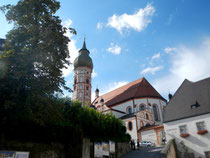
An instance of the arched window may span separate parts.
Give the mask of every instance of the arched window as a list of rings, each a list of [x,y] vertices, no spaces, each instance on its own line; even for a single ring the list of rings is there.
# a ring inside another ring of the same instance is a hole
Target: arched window
[[[155,121],[159,121],[158,112],[157,106],[155,105],[153,105],[153,109],[154,117]]]
[[[145,109],[145,107],[142,103],[140,106],[140,111],[146,110]]]
[[[130,120],[128,123],[128,129],[131,131],[133,127],[132,122]]]
[[[89,79],[86,79],[86,83],[89,84]]]
[[[150,120],[149,119],[149,117],[147,113],[146,114],[146,119]]]
[[[127,113],[130,114],[132,113],[132,109],[129,105],[127,108]]]
[[[77,82],[76,76],[74,79],[74,84],[78,83]]]

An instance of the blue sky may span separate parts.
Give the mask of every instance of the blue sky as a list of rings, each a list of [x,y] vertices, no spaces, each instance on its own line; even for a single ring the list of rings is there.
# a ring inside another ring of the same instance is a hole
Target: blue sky
[[[96,87],[98,86],[101,95],[115,88],[140,78],[145,77],[166,99],[169,91],[173,94],[183,81],[186,78],[192,81],[196,81],[210,76],[210,0],[204,0],[200,1],[196,0],[160,0],[156,1],[140,0],[108,0],[104,1],[100,0],[77,0],[71,1],[65,0],[61,0],[61,8],[57,13],[63,21],[63,25],[72,27],[77,30],[77,35],[70,35],[69,33],[65,34],[70,37],[69,49],[71,57],[69,61],[73,61],[77,55],[78,50],[82,47],[84,34],[86,37],[86,43],[93,61],[94,67],[94,72],[92,82],[92,88],[93,94]],[[8,25],[3,14],[0,12],[0,23],[1,25],[0,38],[4,38],[6,34],[12,27],[12,25]],[[73,73],[73,69],[71,65],[68,70],[64,70],[67,86],[72,87]],[[1,0],[0,5],[17,2],[17,0]]]

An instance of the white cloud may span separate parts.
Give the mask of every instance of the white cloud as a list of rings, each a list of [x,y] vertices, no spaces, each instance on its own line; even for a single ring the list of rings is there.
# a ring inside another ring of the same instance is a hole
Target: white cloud
[[[98,22],[97,25],[97,29],[99,30],[103,28],[103,23],[102,22]]]
[[[140,8],[138,12],[133,14],[129,15],[125,13],[119,16],[115,14],[111,17],[108,18],[108,21],[107,26],[110,27],[114,28],[119,32],[122,34],[123,33],[123,29],[130,30],[128,29],[132,29],[136,31],[140,32],[148,26],[148,24],[152,22],[150,18],[151,17],[152,17],[155,11],[155,9],[151,4],[147,4],[147,5],[144,9]]]
[[[197,81],[207,77],[210,77],[210,47],[210,38],[205,38],[202,43],[194,47],[181,46],[177,47],[173,50],[174,52],[175,53],[171,54],[171,59],[170,63],[169,73],[162,77],[154,81],[153,85],[159,92],[166,96],[168,93],[168,91],[174,93],[184,80],[185,79],[187,79],[191,81]]]
[[[159,59],[160,57],[160,53],[156,53],[158,54],[154,54],[152,57],[152,60]]]
[[[77,40],[73,39],[72,35],[68,29],[65,35],[66,36],[72,40],[68,43],[69,54],[70,52],[70,58],[68,60],[71,62],[69,63],[73,63],[75,58],[78,56],[78,48],[76,46],[76,41]],[[66,70],[65,68],[61,71],[63,71],[63,76],[66,77],[72,73],[73,69],[73,64],[72,64],[68,66],[66,64],[67,68]],[[65,21],[61,24],[65,27],[68,28],[72,25],[72,21],[69,19]]]
[[[119,55],[121,52],[121,47],[117,45],[115,45],[112,43],[111,42],[109,49],[108,47],[107,51],[116,55]]]
[[[168,54],[176,51],[176,48],[168,47],[167,46],[164,50],[166,54],[167,53]]]
[[[141,71],[141,75],[152,74],[153,76],[156,72],[161,70],[162,68],[163,70],[163,66],[159,66],[155,67],[148,67],[144,69]]]
[[[128,81],[120,81],[118,82],[112,82],[108,84],[109,85],[105,87],[105,88],[100,95],[102,95],[116,89],[129,83]]]
[[[97,73],[93,70],[92,74],[92,78],[93,78],[97,77]]]
[[[120,81],[118,82],[111,82],[107,84],[102,87],[99,86],[98,88],[100,93],[99,94],[100,96],[109,92],[116,89],[129,83],[128,81]],[[95,89],[92,89],[91,97],[91,101],[93,101],[95,98]]]

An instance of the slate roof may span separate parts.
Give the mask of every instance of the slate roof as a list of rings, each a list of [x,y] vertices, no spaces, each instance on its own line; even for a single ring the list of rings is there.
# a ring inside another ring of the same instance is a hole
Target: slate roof
[[[93,105],[94,104],[98,102],[99,104],[102,97],[106,106],[110,107],[119,103],[121,103],[128,100],[136,98],[150,97],[163,99],[165,102],[165,100],[152,86],[144,77],[137,80],[127,84],[121,87],[107,93],[99,97],[93,101]]]
[[[0,51],[3,51],[2,45],[3,45],[5,40],[0,38]]]
[[[196,116],[205,114],[210,113],[210,78],[206,78],[206,79],[198,81],[199,82],[192,82],[186,79],[184,81],[178,89],[174,95],[165,108],[164,113],[164,123],[182,119]]]

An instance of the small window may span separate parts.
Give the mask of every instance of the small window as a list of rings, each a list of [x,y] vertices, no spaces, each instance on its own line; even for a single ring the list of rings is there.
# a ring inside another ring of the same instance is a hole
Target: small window
[[[128,129],[131,131],[133,127],[132,122],[128,122]]]
[[[153,105],[153,110],[155,121],[159,121],[158,112],[157,105]]]
[[[74,84],[78,83],[77,82],[76,78],[74,78]]]
[[[89,90],[89,86],[86,86],[86,90],[88,91]]]
[[[150,120],[149,119],[149,117],[147,113],[146,114],[146,119]]]
[[[185,125],[181,125],[183,126],[179,126],[180,132],[180,134],[187,134],[188,133],[187,126]]]
[[[196,123],[196,124],[198,131],[205,130],[205,123],[203,122],[200,122]]]
[[[80,82],[83,82],[83,77],[80,77]]]
[[[89,84],[89,79],[86,79],[86,83]]]
[[[204,151],[206,158],[210,158],[210,151],[206,151],[205,153]]]
[[[130,114],[132,113],[132,108],[129,106],[127,109],[127,113]]]
[[[143,105],[144,104],[140,105],[140,111],[141,111],[145,110],[145,106]]]
[[[89,96],[89,94],[90,93],[86,92],[86,96]]]
[[[87,73],[88,74],[89,74],[88,70]]]

